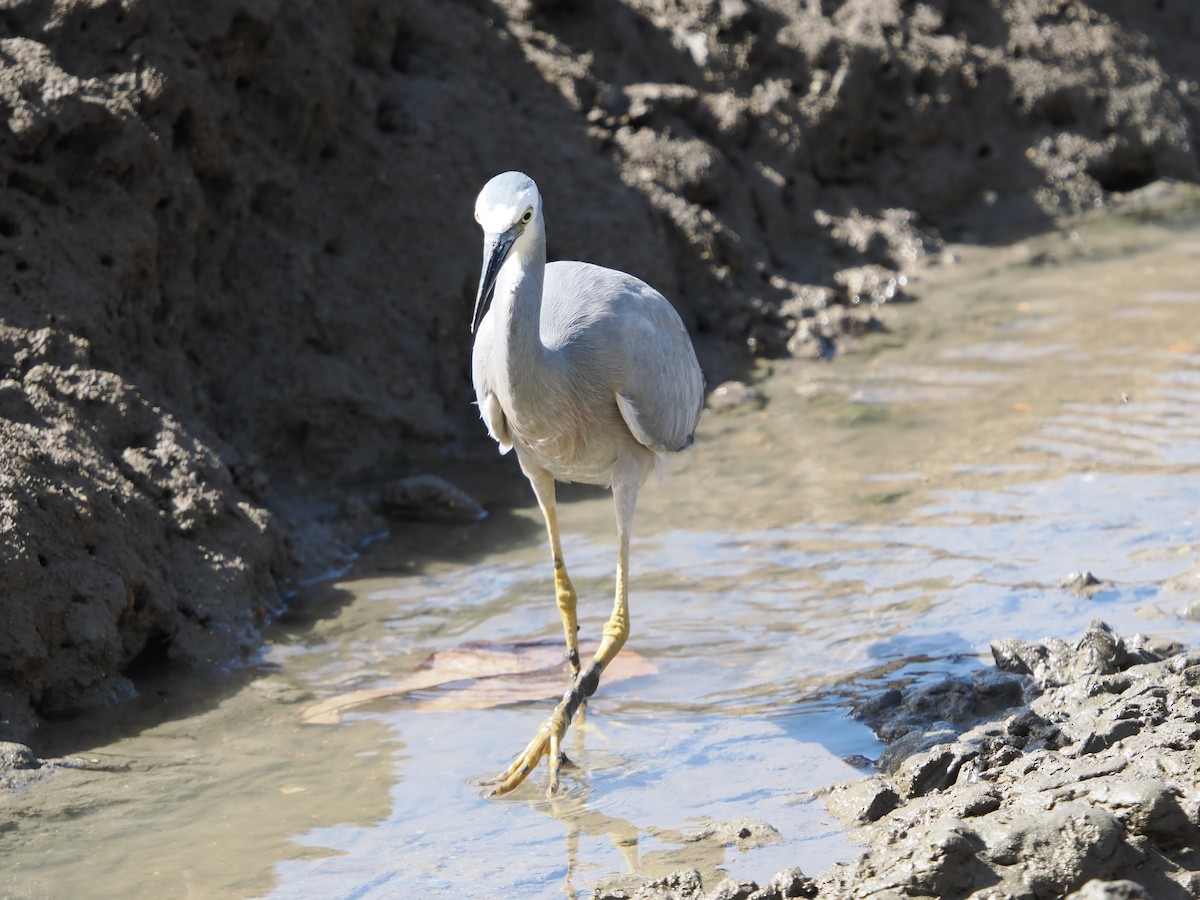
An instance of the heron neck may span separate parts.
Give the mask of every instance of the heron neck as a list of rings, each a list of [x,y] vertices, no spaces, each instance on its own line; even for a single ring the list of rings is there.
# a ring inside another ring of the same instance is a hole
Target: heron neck
[[[505,350],[509,363],[508,367],[509,377],[515,382],[536,374],[536,370],[544,361],[545,348],[541,336],[540,324],[546,259],[544,235],[539,231],[527,234],[515,249],[501,272],[495,298],[500,301]]]

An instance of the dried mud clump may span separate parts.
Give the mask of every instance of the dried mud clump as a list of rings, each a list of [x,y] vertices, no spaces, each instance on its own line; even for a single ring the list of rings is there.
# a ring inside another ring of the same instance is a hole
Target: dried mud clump
[[[600,7],[560,0],[439,3],[432,0],[215,0],[205,3],[154,3],[149,0],[12,0],[0,13],[0,620],[0,736],[20,736],[43,714],[126,695],[137,663],[230,659],[252,646],[291,580],[346,563],[356,534],[377,524],[365,500],[343,504],[340,485],[400,469],[408,452],[473,434],[466,377],[477,233],[469,211],[479,184],[506,167],[529,171],[546,194],[551,256],[618,265],[663,289],[699,337],[715,383],[737,376],[739,354],[834,356],[847,341],[881,328],[877,306],[906,298],[908,272],[941,256],[943,237],[984,239],[1041,226],[1158,179],[1197,180],[1200,6],[1023,0],[971,5],[860,0],[831,5],[739,0],[682,4],[635,0]]]
[[[1200,734],[1200,706],[1195,695],[1200,659],[1177,648],[1124,640],[1098,621],[1072,646],[1056,639],[1032,643],[1000,641],[992,646],[998,667],[1019,676],[1032,699],[997,711],[993,677],[960,686],[962,696],[976,694],[975,711],[994,710],[964,732],[951,727],[939,738],[904,755],[891,743],[879,777],[831,790],[828,805],[855,829],[852,836],[869,846],[861,858],[822,875],[822,896],[865,897],[887,888],[944,896],[1003,897],[1106,896],[1099,883],[1135,877],[1125,896],[1195,896],[1200,887],[1191,858],[1200,835],[1200,799],[1195,780],[1195,746]],[[914,722],[928,709],[919,691],[898,703]]]

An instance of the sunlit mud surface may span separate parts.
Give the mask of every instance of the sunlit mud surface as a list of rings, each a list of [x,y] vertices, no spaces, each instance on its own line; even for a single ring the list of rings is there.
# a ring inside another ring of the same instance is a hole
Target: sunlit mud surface
[[[778,363],[761,384],[767,406],[706,413],[696,447],[643,492],[633,546],[631,669],[603,683],[565,745],[572,762],[558,798],[545,798],[545,765],[505,799],[483,800],[480,786],[531,738],[566,682],[466,668],[415,690],[399,690],[431,655],[491,643],[562,641],[542,523],[527,487],[478,464],[448,473],[493,512],[482,524],[401,527],[276,631],[260,667],[205,686],[153,688],[105,719],[52,729],[38,753],[71,753],[100,768],[61,773],[0,827],[0,893],[21,897],[103,896],[452,897],[588,897],[598,879],[629,871],[652,874],[697,867],[711,886],[721,872],[762,883],[788,864],[813,873],[855,852],[810,790],[861,772],[880,745],[846,714],[853,699],[884,686],[982,666],[993,638],[1075,637],[1096,617],[1126,634],[1140,631],[1197,643],[1200,589],[1200,229],[1112,223],[1010,249],[974,250],[921,288],[922,304],[882,314],[893,333],[873,336],[835,364]],[[567,563],[581,596],[582,638],[596,639],[610,606],[615,549],[610,498],[597,492],[563,489],[559,503]],[[367,689],[395,693],[322,721],[303,721],[314,706]],[[1103,584],[1083,596],[1058,583],[1072,572],[1091,571]]]

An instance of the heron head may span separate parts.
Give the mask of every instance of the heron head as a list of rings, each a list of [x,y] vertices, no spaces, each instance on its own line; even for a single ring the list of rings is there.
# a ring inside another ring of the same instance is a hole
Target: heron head
[[[500,269],[529,225],[541,220],[541,196],[534,181],[523,173],[512,171],[495,176],[482,189],[475,203],[475,218],[484,230],[484,249],[483,268],[472,320],[472,334],[476,331],[491,302]]]

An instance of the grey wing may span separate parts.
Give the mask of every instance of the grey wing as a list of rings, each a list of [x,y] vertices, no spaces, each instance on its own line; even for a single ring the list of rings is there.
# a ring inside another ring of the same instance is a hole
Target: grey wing
[[[615,398],[620,413],[636,440],[655,452],[680,451],[691,444],[704,400],[704,381],[690,337],[676,311],[661,293],[627,273],[582,263],[554,263],[548,268],[546,297],[570,298],[543,323],[561,334],[563,341],[588,333],[585,339],[602,358],[591,362],[591,371],[603,374]]]
[[[662,303],[639,305],[639,314],[622,317],[623,345],[626,349],[627,381],[616,393],[617,404],[623,418],[638,442],[656,452],[679,451],[691,445],[700,416],[704,398],[704,380],[689,336],[679,316],[666,300],[655,292]]]

